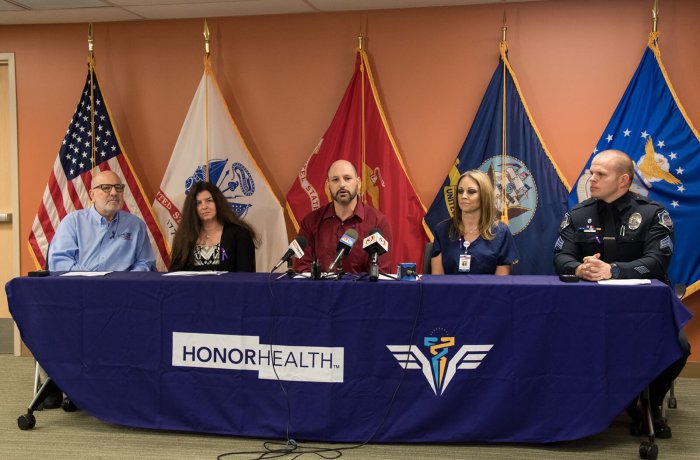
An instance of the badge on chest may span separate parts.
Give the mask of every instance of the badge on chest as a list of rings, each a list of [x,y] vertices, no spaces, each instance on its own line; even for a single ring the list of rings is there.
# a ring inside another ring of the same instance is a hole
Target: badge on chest
[[[470,271],[471,259],[471,255],[468,254],[468,250],[470,242],[464,239],[463,245],[464,249],[463,253],[460,254],[458,268],[460,273],[465,273]]]

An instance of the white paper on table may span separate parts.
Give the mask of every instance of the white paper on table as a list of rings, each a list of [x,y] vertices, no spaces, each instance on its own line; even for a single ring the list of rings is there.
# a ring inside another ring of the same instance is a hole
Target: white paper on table
[[[608,285],[644,285],[651,284],[651,280],[647,279],[610,279],[608,280],[602,280],[598,281],[599,284]]]
[[[386,280],[397,281],[397,274],[381,274],[380,272],[379,277],[380,280]],[[307,279],[311,277],[310,272],[299,273],[295,274],[294,278],[297,279],[305,278]],[[335,279],[337,275],[333,274],[323,273],[322,275],[322,279]],[[416,280],[420,280],[421,275],[418,275]],[[415,280],[410,280],[413,281]]]
[[[164,273],[163,276],[198,276],[215,275],[219,275],[224,274],[229,272],[225,271],[215,271],[209,270],[207,271],[180,271]]]
[[[422,274],[417,274],[414,278],[410,278],[402,279],[398,278],[398,273],[393,273],[391,274],[386,276],[381,274],[379,279],[385,279],[401,281],[420,281],[422,278]],[[392,278],[388,277],[390,276],[394,278]]]
[[[100,272],[94,271],[87,272],[79,271],[75,271],[71,272],[67,272],[60,275],[59,276],[73,277],[78,276],[84,276],[88,277],[97,276],[104,276],[113,272],[109,271],[104,271]]]

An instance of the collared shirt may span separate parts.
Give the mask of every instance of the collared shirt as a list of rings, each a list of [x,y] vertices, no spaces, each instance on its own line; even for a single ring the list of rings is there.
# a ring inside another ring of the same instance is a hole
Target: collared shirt
[[[306,215],[301,223],[299,234],[305,237],[308,243],[304,256],[296,262],[295,269],[300,272],[308,272],[313,258],[317,258],[321,264],[323,271],[327,270],[337,252],[338,241],[348,229],[355,229],[358,233],[358,238],[349,253],[342,260],[343,271],[353,273],[368,272],[370,267],[370,256],[362,247],[362,240],[369,235],[371,230],[377,228],[385,239],[389,242],[390,248],[392,238],[390,224],[384,215],[373,207],[366,206],[358,199],[353,215],[343,222],[335,213],[333,202]],[[378,257],[380,271],[391,272],[392,263],[391,252]]]
[[[110,223],[92,207],[71,212],[62,220],[50,245],[49,254],[49,271],[153,271],[155,267],[155,258],[148,236],[146,225],[141,219],[125,211],[118,211]]]
[[[515,242],[509,229],[504,223],[499,221],[492,229],[495,238],[487,241],[480,236],[469,244],[466,254],[471,255],[470,270],[463,274],[494,274],[498,266],[511,265],[518,262],[519,256]],[[436,225],[435,238],[433,245],[432,258],[441,254],[443,269],[445,274],[462,274],[459,270],[459,261],[460,255],[465,253],[463,237],[454,238],[450,236],[451,218]]]
[[[666,275],[673,252],[673,224],[669,213],[659,204],[641,196],[629,192],[609,204],[593,198],[581,202],[566,213],[560,227],[559,237],[554,248],[556,274],[573,274],[584,257],[600,253],[603,259],[609,263],[616,262],[620,269],[619,278],[623,279],[638,278],[654,278],[667,282]],[[614,261],[604,251],[605,224],[603,220],[604,210],[613,214],[616,255]]]

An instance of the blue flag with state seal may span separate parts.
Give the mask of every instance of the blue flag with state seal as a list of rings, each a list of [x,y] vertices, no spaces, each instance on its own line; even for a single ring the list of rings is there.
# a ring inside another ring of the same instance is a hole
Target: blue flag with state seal
[[[514,237],[521,258],[513,268],[513,274],[554,274],[552,247],[557,239],[559,224],[566,210],[566,204],[569,188],[566,180],[549,153],[538,131],[520,90],[516,76],[508,60],[506,43],[502,42],[500,59],[465,141],[449,173],[438,192],[424,220],[434,233],[438,223],[452,216],[456,200],[456,187],[460,174],[471,169],[479,169],[489,174],[494,185],[494,200],[503,221],[507,223]]]
[[[631,190],[639,195],[646,196],[666,207],[674,223],[674,253],[668,273],[671,282],[687,285],[686,296],[700,288],[700,247],[694,239],[700,229],[700,137],[690,121],[674,91],[662,62],[656,38],[657,34],[652,33],[641,61],[610,121],[593,151],[569,196],[568,205],[572,206],[590,197],[590,163],[597,152],[609,149],[621,150],[630,156],[635,163],[635,177]]]

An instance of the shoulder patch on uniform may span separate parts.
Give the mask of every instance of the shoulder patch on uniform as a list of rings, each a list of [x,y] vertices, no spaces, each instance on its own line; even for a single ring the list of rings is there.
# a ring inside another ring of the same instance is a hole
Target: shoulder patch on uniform
[[[672,253],[673,251],[673,242],[670,236],[667,236],[661,240],[660,243],[660,249],[662,249],[669,248]]]
[[[570,223],[571,220],[569,212],[566,212],[560,225],[560,232],[564,230],[565,228],[569,226],[571,222]]]
[[[657,214],[659,221],[659,223],[670,230],[673,230],[673,223],[670,215],[667,210],[662,210]]]
[[[559,236],[555,244],[554,249],[555,251],[559,251],[563,248],[564,242],[561,236]]]

